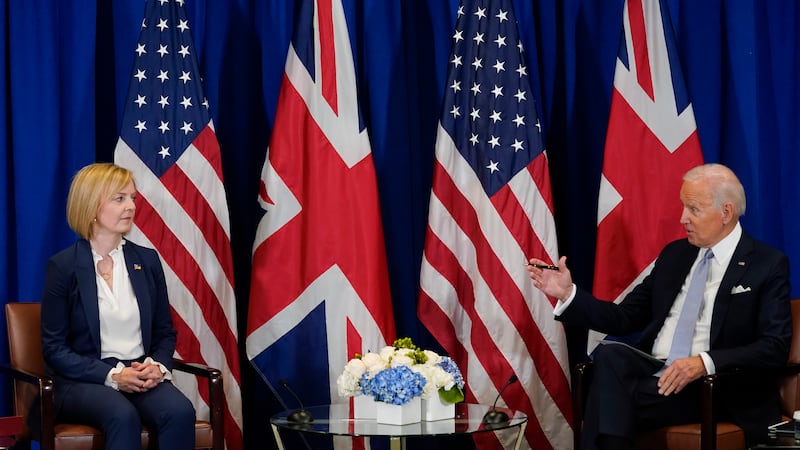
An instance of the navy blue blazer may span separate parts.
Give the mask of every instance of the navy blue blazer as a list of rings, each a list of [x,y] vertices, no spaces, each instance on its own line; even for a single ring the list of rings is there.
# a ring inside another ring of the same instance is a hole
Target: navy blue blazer
[[[89,242],[81,238],[73,245],[52,256],[47,263],[45,285],[42,301],[41,326],[43,352],[48,373],[61,382],[86,382],[103,384],[112,365],[100,360],[100,329],[96,273]],[[129,276],[138,303],[141,323],[141,331],[145,357],[149,356],[171,370],[176,341],[176,332],[173,326],[164,275],[160,260],[155,251],[127,241],[122,247]]]
[[[781,252],[756,240],[743,233],[721,282],[715,300],[712,316],[709,354],[718,373],[739,369],[765,373],[764,377],[755,377],[749,385],[731,387],[732,391],[724,395],[720,405],[723,412],[730,414],[730,419],[742,426],[749,438],[766,433],[766,425],[778,418],[779,408],[777,387],[768,381],[765,368],[786,366],[792,333],[792,324],[788,258]],[[572,303],[557,319],[619,337],[641,331],[636,347],[651,354],[654,341],[700,250],[683,239],[669,244],[662,250],[650,274],[617,305],[611,302],[599,301],[584,290],[578,290]]]

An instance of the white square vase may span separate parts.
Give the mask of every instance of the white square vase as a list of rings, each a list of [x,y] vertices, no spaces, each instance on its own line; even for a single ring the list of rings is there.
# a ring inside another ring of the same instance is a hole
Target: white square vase
[[[421,400],[418,396],[407,403],[402,405],[395,405],[383,402],[377,402],[377,409],[376,420],[378,423],[394,425],[402,425],[416,423],[421,421]]]
[[[375,401],[373,397],[369,395],[358,395],[353,397],[353,409],[354,419],[376,419],[377,411],[377,406],[379,402]]]
[[[421,403],[422,405],[422,420],[427,421],[435,421],[449,419],[453,419],[455,416],[455,404],[443,402],[437,392],[433,394],[430,398],[422,399]]]

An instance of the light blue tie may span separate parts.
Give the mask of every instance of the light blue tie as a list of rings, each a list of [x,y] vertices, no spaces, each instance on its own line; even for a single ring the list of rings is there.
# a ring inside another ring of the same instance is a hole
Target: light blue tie
[[[677,359],[688,357],[690,354],[696,324],[704,295],[705,286],[708,275],[709,262],[713,255],[712,249],[707,249],[694,271],[690,283],[682,309],[678,320],[669,355],[666,364],[667,366]]]

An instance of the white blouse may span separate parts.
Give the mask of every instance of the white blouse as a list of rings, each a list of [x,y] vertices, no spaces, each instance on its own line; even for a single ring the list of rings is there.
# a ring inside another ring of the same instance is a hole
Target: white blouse
[[[122,250],[123,240],[120,245],[109,253],[113,263],[112,273],[113,290],[96,270],[96,277],[100,325],[101,359],[112,357],[122,360],[130,360],[138,358],[144,355],[144,351],[141,333],[141,325],[138,304],[125,264],[124,254]],[[92,250],[95,266],[103,257]]]
[[[126,267],[123,249],[124,239],[118,247],[109,253],[113,263],[112,274],[113,290],[95,269],[96,277],[100,325],[101,359],[112,357],[122,360],[131,360],[136,359],[144,355],[144,350],[141,332],[141,321],[138,304]],[[108,372],[104,384],[115,389],[119,389],[117,383],[112,379],[112,375],[119,373],[126,367],[120,362]],[[172,375],[164,365],[147,356],[144,362],[158,365],[163,375],[162,381],[172,379]],[[92,249],[95,268],[102,257]]]

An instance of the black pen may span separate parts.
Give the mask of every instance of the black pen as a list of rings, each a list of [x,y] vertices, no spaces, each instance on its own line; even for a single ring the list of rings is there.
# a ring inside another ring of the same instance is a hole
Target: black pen
[[[532,266],[541,269],[555,270],[557,271],[559,270],[558,266],[545,264],[532,264],[526,261],[525,265],[530,266]]]

